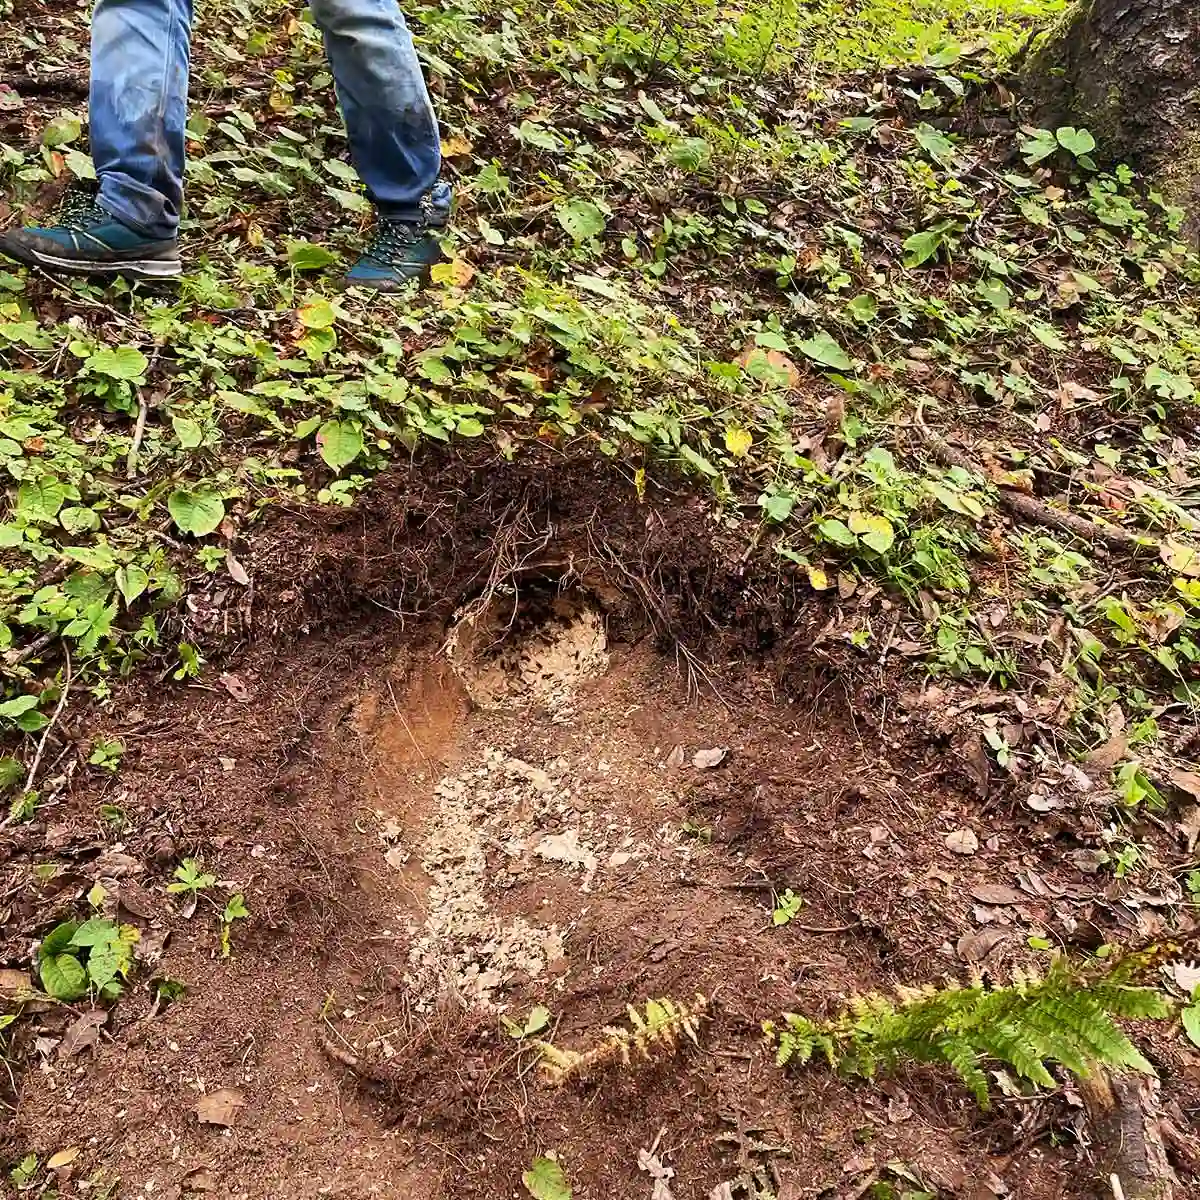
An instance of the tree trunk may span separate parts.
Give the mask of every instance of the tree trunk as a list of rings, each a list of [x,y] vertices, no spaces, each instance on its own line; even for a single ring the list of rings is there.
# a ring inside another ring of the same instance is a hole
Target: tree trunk
[[[1099,144],[1098,155],[1108,162],[1125,161],[1141,170],[1161,189],[1168,200],[1183,207],[1193,221],[1200,219],[1200,2],[1196,0],[1078,0],[1061,21],[1034,44],[1025,69],[1025,85],[1041,124],[1051,129],[1067,125],[1089,129]]]

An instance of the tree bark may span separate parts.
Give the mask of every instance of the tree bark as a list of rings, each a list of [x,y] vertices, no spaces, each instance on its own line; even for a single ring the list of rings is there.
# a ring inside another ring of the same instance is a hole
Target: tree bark
[[[1200,4],[1195,0],[1077,0],[1061,21],[1034,44],[1025,67],[1025,91],[1032,98],[1039,121],[1048,129],[1067,125],[1089,129],[1099,144],[1098,153],[1105,161],[1126,161],[1146,174],[1172,203],[1181,206],[1193,221],[1200,219]]]

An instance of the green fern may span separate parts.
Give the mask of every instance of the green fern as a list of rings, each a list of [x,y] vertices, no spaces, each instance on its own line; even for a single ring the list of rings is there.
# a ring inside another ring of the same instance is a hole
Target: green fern
[[[646,1000],[643,1010],[629,1004],[627,1011],[630,1028],[607,1026],[602,1029],[603,1039],[589,1049],[580,1051],[559,1047],[547,1042],[537,1042],[542,1054],[539,1069],[544,1079],[558,1087],[575,1079],[590,1077],[618,1062],[629,1067],[635,1054],[644,1061],[676,1053],[684,1040],[697,1044],[700,1023],[706,1014],[708,1001],[699,994],[690,1003],[665,998]]]
[[[1166,999],[1154,988],[1138,986],[1135,981],[1148,975],[1157,959],[1145,954],[1137,960],[1090,970],[1073,969],[1063,957],[1055,960],[1044,976],[1021,975],[1008,987],[988,988],[978,978],[968,986],[901,988],[894,999],[874,993],[851,998],[842,1014],[820,1024],[797,1014],[786,1014],[781,1029],[770,1023],[764,1027],[780,1066],[807,1064],[819,1050],[842,1073],[870,1078],[905,1061],[949,1065],[985,1109],[989,1105],[985,1064],[998,1061],[1035,1086],[1050,1087],[1055,1083],[1046,1064],[1056,1064],[1081,1077],[1096,1067],[1152,1073],[1152,1067],[1115,1022],[1120,1018],[1159,1018],[1171,1012]]]

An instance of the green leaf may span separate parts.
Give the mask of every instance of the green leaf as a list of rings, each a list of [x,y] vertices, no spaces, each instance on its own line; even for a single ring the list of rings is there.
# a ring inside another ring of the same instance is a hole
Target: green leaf
[[[669,126],[673,124],[664,114],[656,102],[644,92],[638,92],[638,103],[645,113],[655,122],[664,126]]]
[[[477,419],[472,417],[467,417],[459,420],[456,425],[455,432],[460,436],[472,438],[480,436],[484,433],[485,429],[484,425]]]
[[[1092,134],[1087,129],[1079,129],[1069,126],[1058,129],[1055,135],[1057,143],[1077,158],[1090,153],[1095,149],[1097,144]]]
[[[42,143],[46,148],[54,148],[65,145],[78,139],[81,134],[81,124],[79,120],[68,114],[61,114],[49,123],[43,132]]]
[[[551,1017],[550,1011],[544,1006],[539,1005],[532,1008],[522,1030],[523,1036],[531,1036],[543,1031],[549,1026]]]
[[[42,959],[40,966],[40,975],[43,988],[48,995],[57,1000],[67,1002],[77,999],[87,992],[87,974],[78,959],[68,953],[62,953]]]
[[[556,216],[561,226],[577,244],[598,236],[603,232],[606,226],[606,221],[603,213],[594,203],[581,199],[576,199],[556,207]]]
[[[861,324],[867,324],[873,321],[878,314],[879,306],[877,299],[873,295],[865,293],[855,297],[846,304],[846,312],[853,320]]]
[[[854,511],[849,517],[849,528],[863,544],[879,553],[885,553],[893,546],[895,539],[893,527],[886,517]]]
[[[954,143],[932,126],[922,123],[916,130],[914,135],[918,143],[934,161],[940,165],[944,165],[954,157],[955,151]]]
[[[1181,1022],[1188,1037],[1196,1046],[1200,1047],[1200,1002],[1196,1002],[1182,1009],[1180,1013]]]
[[[839,519],[826,519],[819,524],[818,530],[819,535],[826,540],[845,547],[852,547],[857,545],[857,539],[849,527]]]
[[[66,499],[67,489],[57,478],[45,474],[36,480],[23,482],[18,489],[17,506],[20,516],[29,521],[44,523],[53,522]]]
[[[145,592],[149,584],[149,577],[146,571],[135,564],[118,568],[115,574],[115,580],[127,607],[131,606],[137,598]]]
[[[550,152],[557,152],[565,148],[564,144],[556,134],[544,126],[525,118],[515,132],[517,137],[522,143]]]
[[[571,1200],[572,1192],[561,1166],[553,1157],[536,1157],[533,1161],[531,1169],[523,1173],[522,1181],[526,1189],[535,1200]]]
[[[225,516],[224,502],[216,491],[204,485],[200,485],[194,488],[180,487],[172,492],[167,503],[168,510],[178,529],[198,537],[206,536],[218,528]]]
[[[63,528],[73,534],[77,534],[93,531],[99,528],[101,523],[99,515],[93,510],[85,507],[74,506],[63,509],[59,515],[59,521]]]
[[[23,694],[4,702],[0,703],[0,718],[6,718],[15,719],[37,707],[39,701],[37,696]]]
[[[311,299],[298,309],[298,317],[302,325],[308,329],[317,330],[330,328],[335,323],[337,316],[336,312],[329,300],[318,296]]]
[[[1027,165],[1032,166],[1054,154],[1058,148],[1058,143],[1055,136],[1051,131],[1038,129],[1026,139],[1022,140],[1020,150]]]
[[[91,918],[80,925],[70,939],[70,945],[76,947],[92,947],[116,940],[119,935],[118,927],[115,922],[102,918]]]
[[[1007,311],[1011,306],[1011,293],[1009,289],[1002,281],[995,277],[990,277],[977,284],[976,294],[998,312]]]
[[[20,761],[10,756],[0,756],[0,792],[9,789],[22,781],[25,774],[24,768]]]
[[[303,240],[293,240],[286,243],[288,262],[293,269],[299,271],[323,269],[337,261],[336,256],[322,246]]]
[[[51,957],[66,950],[71,945],[71,940],[79,926],[79,921],[68,920],[59,924],[43,939],[39,951],[39,957]]]
[[[202,428],[198,422],[190,418],[182,416],[172,416],[172,423],[173,429],[182,448],[189,449],[198,447],[204,438]]]
[[[719,471],[711,462],[686,443],[682,443],[679,448],[681,457],[703,475],[710,477],[718,475]]]
[[[92,373],[99,374],[115,380],[132,381],[142,377],[148,366],[148,359],[142,352],[134,347],[123,346],[114,348],[101,350],[91,355],[85,362],[85,368]]]
[[[910,268],[921,265],[935,256],[945,240],[944,231],[934,229],[918,232],[907,238],[903,244],[905,254],[903,262],[905,267]]]
[[[339,471],[352,462],[363,452],[364,444],[360,426],[355,422],[350,421],[328,420],[317,431],[317,442],[321,458],[332,470]]]
[[[819,363],[837,370],[846,371],[853,369],[853,363],[835,339],[826,330],[820,330],[812,338],[798,343],[797,348],[808,357]]]

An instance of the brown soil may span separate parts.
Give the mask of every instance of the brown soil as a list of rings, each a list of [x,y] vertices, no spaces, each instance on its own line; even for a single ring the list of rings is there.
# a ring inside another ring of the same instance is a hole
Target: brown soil
[[[819,1068],[786,1077],[762,1045],[761,1022],[788,1010],[825,1013],[851,992],[963,974],[959,938],[975,928],[1002,933],[984,964],[1001,978],[1030,957],[1029,931],[1086,940],[1115,918],[1045,826],[973,792],[888,668],[835,675],[818,636],[831,613],[795,609],[785,588],[754,594],[698,508],[612,496],[585,465],[504,469],[428,461],[347,514],[280,514],[244,555],[256,567],[252,597],[201,597],[188,619],[228,634],[229,657],[191,684],[127,685],[89,727],[62,730],[68,765],[101,729],[128,746],[119,775],[74,765],[62,802],[12,834],[3,856],[4,966],[27,968],[32,941],[72,912],[98,876],[149,947],[169,934],[160,962],[140,968],[93,1047],[66,1059],[60,1040],[78,1012],[46,1007],[14,1025],[14,1060],[26,1063],[7,1143],[8,1157],[78,1148],[58,1194],[94,1197],[119,1176],[119,1196],[488,1198],[521,1195],[520,1173],[535,1155],[556,1152],[580,1199],[650,1197],[653,1181],[637,1162],[650,1149],[672,1170],[675,1200],[701,1200],[756,1172],[786,1198],[857,1195],[894,1163],[941,1196],[1089,1196],[1088,1152],[1070,1100],[1005,1101],[985,1116],[944,1073],[919,1072],[873,1085],[841,1083]],[[532,1048],[503,1027],[544,1004],[557,1046],[586,1047],[647,997],[691,998],[711,1000],[697,1048],[555,1090],[537,1076]],[[1166,1040],[1152,1046],[1172,1104],[1195,1106],[1195,1058]],[[183,856],[198,855],[220,880],[192,914],[164,887]],[[197,1121],[196,1102],[219,1089],[239,1089],[245,1102],[228,1128]],[[230,891],[243,891],[252,916],[234,925],[230,959],[219,956],[219,911]],[[790,887],[806,901],[795,920],[773,927],[772,900]],[[971,893],[998,882],[1023,890],[1019,904],[983,906]],[[187,993],[166,1007],[152,1003],[151,978],[181,980]],[[980,836],[977,854],[951,854],[945,836],[967,826]],[[101,819],[101,805],[118,807],[128,824],[118,832]],[[698,750],[727,749],[717,766],[692,765]]]

